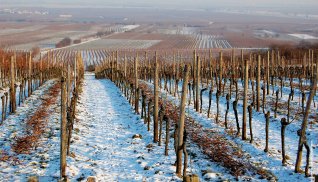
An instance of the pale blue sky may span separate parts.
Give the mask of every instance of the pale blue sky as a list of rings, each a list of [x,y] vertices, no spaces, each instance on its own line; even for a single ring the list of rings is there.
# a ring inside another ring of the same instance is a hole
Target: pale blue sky
[[[234,7],[267,7],[282,8],[293,7],[304,10],[307,8],[311,9],[316,8],[318,12],[318,0],[0,0],[0,9],[2,5],[3,6],[10,5],[21,6],[25,5],[30,6],[42,6],[46,7],[53,6],[77,6],[92,7],[115,6],[151,6],[160,7],[183,8],[201,8]]]

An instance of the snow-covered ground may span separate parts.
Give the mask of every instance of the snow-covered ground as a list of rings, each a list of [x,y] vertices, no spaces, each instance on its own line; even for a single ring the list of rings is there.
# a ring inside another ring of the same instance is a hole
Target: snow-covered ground
[[[253,110],[253,129],[254,141],[251,145],[249,141],[243,142],[240,137],[234,137],[228,136],[228,139],[235,141],[241,148],[251,156],[250,161],[260,167],[261,166],[275,174],[279,180],[296,181],[310,181],[312,178],[305,178],[304,175],[293,173],[294,169],[296,158],[299,137],[297,135],[297,130],[300,129],[301,121],[302,117],[301,116],[292,123],[286,127],[285,143],[286,153],[288,155],[287,166],[282,166],[281,162],[282,158],[281,149],[281,128],[280,119],[286,116],[287,111],[281,110],[278,114],[278,118],[273,118],[273,111],[271,114],[269,129],[269,151],[267,155],[264,151],[265,143],[265,118],[263,113]],[[187,105],[186,108],[186,114],[194,119],[206,128],[214,129],[218,129],[221,134],[226,134],[224,127],[215,123],[216,109],[217,108],[215,91],[213,92],[211,108],[211,112],[212,118],[207,118],[207,114],[209,93],[207,91],[203,93],[203,113],[197,113],[193,108],[193,104]],[[317,161],[318,152],[317,148],[318,144],[316,139],[318,136],[318,128],[314,125],[309,125],[307,138],[308,142],[311,146],[311,174],[318,174],[318,159]],[[232,105],[235,95],[235,90],[230,103],[230,107],[228,117],[229,126],[235,129],[235,117]],[[223,123],[226,109],[226,101],[225,97],[220,97],[220,116],[219,120]],[[162,97],[174,102],[178,106],[180,105],[180,101],[178,98],[174,97],[162,89],[161,91]],[[295,89],[294,101],[290,102],[292,106],[298,109],[299,90]],[[283,96],[278,102],[287,101],[290,89],[284,86],[283,91]],[[238,112],[240,127],[242,124],[242,102],[238,101]],[[318,110],[317,105],[315,108],[312,103],[312,107],[311,114]],[[267,97],[267,101],[273,100],[272,93]],[[306,152],[303,152],[303,170],[305,163],[305,156]],[[182,83],[179,82],[179,92],[181,92],[182,87]],[[247,136],[249,137],[249,126],[247,126]],[[268,105],[264,111],[271,110],[271,109]],[[292,121],[296,114],[291,113]],[[240,82],[239,84],[240,90],[242,90]],[[153,85],[147,82],[146,83],[153,87]],[[318,97],[315,97],[315,101],[317,102]],[[279,89],[275,86],[275,90]]]
[[[153,136],[152,131],[147,132],[147,128],[139,115],[135,115],[133,110],[118,88],[110,80],[96,80],[93,74],[86,74],[82,92],[78,104],[77,115],[71,147],[71,155],[67,157],[67,174],[71,181],[86,181],[88,176],[94,176],[100,181],[182,181],[175,174],[175,170],[174,163],[176,159],[173,147],[173,139],[170,139],[169,146],[169,156],[164,156],[164,142],[161,147],[152,142]],[[59,170],[60,130],[60,97],[48,108],[50,115],[47,120],[47,124],[43,137],[40,139],[38,147],[31,149],[30,154],[15,154],[12,150],[11,146],[14,142],[16,136],[24,136],[26,129],[25,122],[27,118],[33,115],[40,106],[43,98],[47,97],[48,91],[56,81],[49,81],[36,91],[17,109],[17,113],[8,117],[0,129],[0,144],[1,148],[0,173],[0,181],[26,181],[29,176],[38,176],[41,181],[58,181],[60,172]],[[189,162],[188,173],[193,173],[198,174],[202,181],[235,180],[234,176],[230,175],[228,170],[215,163],[213,163],[202,154],[197,146],[189,143],[187,148],[189,155]],[[143,138],[139,139],[131,138],[136,134],[140,134]],[[163,135],[163,143],[165,140],[165,135]],[[169,133],[172,134],[173,130],[172,128]],[[2,157],[11,156],[7,159]]]
[[[40,141],[39,147],[31,151],[30,154],[22,154],[18,155],[13,152],[11,146],[15,142],[16,137],[25,135],[26,127],[25,120],[34,114],[41,104],[43,98],[47,97],[48,90],[57,82],[52,80],[47,82],[32,94],[21,106],[17,108],[16,114],[8,116],[8,117],[0,128],[0,158],[11,156],[6,160],[0,160],[0,181],[27,181],[27,177],[34,175],[41,176],[40,181],[50,181],[48,180],[56,181],[59,176],[59,128],[60,108],[58,105],[60,99],[57,99],[56,103],[50,106],[48,109],[51,114],[47,120],[47,126],[43,137]]]
[[[71,155],[67,157],[67,174],[71,181],[86,181],[88,176],[94,176],[100,181],[182,181],[175,174],[175,168],[174,163],[176,159],[173,147],[173,138],[169,142],[169,156],[164,156],[164,148],[165,134],[163,134],[163,145],[159,146],[153,142],[152,124],[149,132],[141,117],[135,114],[133,109],[117,87],[110,80],[96,80],[93,74],[85,74],[83,89],[77,107],[77,113],[71,145]],[[16,155],[12,150],[11,145],[14,141],[16,136],[22,136],[25,132],[25,120],[34,113],[41,104],[41,100],[47,96],[47,91],[56,81],[48,81],[19,107],[16,114],[9,116],[0,127],[0,181],[26,181],[28,176],[39,176],[41,181],[55,181],[59,179],[60,119],[59,97],[48,109],[51,114],[48,118],[45,132],[40,141],[39,147],[31,150],[30,154],[24,154]],[[271,118],[270,127],[270,152],[267,154],[263,152],[264,146],[264,119],[262,114],[253,111],[254,144],[250,144],[239,139],[228,136],[227,138],[234,141],[250,156],[250,162],[273,172],[280,181],[310,181],[310,178],[305,178],[303,174],[292,173],[295,159],[295,146],[298,142],[298,138],[295,133],[299,126],[299,122],[294,122],[286,128],[286,148],[287,154],[290,158],[287,166],[281,166],[280,141],[280,127],[279,118],[283,117],[285,113],[278,113],[278,119]],[[214,181],[227,180],[234,181],[235,177],[229,174],[228,170],[213,162],[203,154],[197,146],[190,141],[187,148],[190,159],[188,173],[194,173],[199,175],[201,181]],[[187,115],[193,118],[206,128],[212,128],[226,135],[224,128],[216,123],[210,118],[206,118],[207,100],[208,95],[206,91],[203,96],[203,113],[199,114],[192,109],[193,105],[187,106]],[[310,134],[308,138],[316,148],[313,149],[312,172],[317,174],[317,144],[315,138],[317,138],[317,127],[313,125],[313,128],[309,128]],[[179,100],[162,91],[163,97],[179,105]],[[220,98],[221,121],[224,115],[225,98]],[[231,107],[228,118],[230,125],[234,125],[234,115]],[[215,93],[213,93],[212,115],[216,114]],[[280,100],[286,100],[288,89],[284,88],[284,97]],[[295,103],[298,99],[299,93],[295,89]],[[132,138],[136,134],[140,134],[142,138]],[[251,177],[254,182],[263,180]],[[1,159],[6,156],[13,157],[6,160]],[[240,116],[243,110],[238,109]],[[172,126],[169,134],[173,132]],[[240,102],[238,108],[242,107]],[[269,101],[272,96],[268,96]]]
[[[301,39],[305,40],[314,39],[318,39],[318,37],[315,37],[311,35],[305,34],[288,34],[288,35]]]
[[[153,143],[153,138],[152,129],[148,132],[146,126],[140,116],[135,114],[133,109],[117,87],[110,80],[96,80],[93,75],[86,74],[82,92],[78,104],[78,113],[74,131],[73,140],[71,147],[72,157],[68,157],[68,167],[67,172],[71,180],[84,180],[89,176],[95,176],[100,181],[178,181],[182,180],[175,175],[175,168],[173,165],[176,159],[173,147],[173,139],[170,139],[169,146],[169,156],[164,156],[164,144],[160,145]],[[195,145],[188,146],[188,154],[192,153],[196,156],[190,158],[189,171],[199,175],[202,180],[214,181],[227,179],[234,180],[227,170],[212,162],[203,155]],[[131,138],[136,134],[142,135],[142,139],[135,139]],[[210,172],[203,177],[202,170],[206,170]]]

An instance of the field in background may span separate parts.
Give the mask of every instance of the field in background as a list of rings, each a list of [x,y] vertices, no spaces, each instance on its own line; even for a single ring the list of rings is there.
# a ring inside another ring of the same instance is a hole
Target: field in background
[[[181,10],[183,11],[163,10],[135,9],[108,8],[94,9],[82,9],[83,12],[90,12],[88,13],[80,13],[76,9],[64,9],[69,13],[63,14],[61,9],[48,9],[49,14],[24,16],[16,14],[12,15],[4,14],[0,19],[0,47],[10,46],[10,49],[29,50],[35,47],[39,47],[43,49],[53,49],[58,42],[67,37],[73,41],[76,40],[82,43],[77,46],[72,46],[72,50],[91,49],[117,49],[121,48],[128,49],[151,49],[155,50],[168,49],[220,49],[243,48],[263,48],[272,46],[273,44],[290,45],[297,45],[304,41],[311,43],[317,42],[318,32],[318,27],[315,19],[299,19],[299,17],[276,17],[269,18],[265,15],[260,15],[234,14],[223,12],[193,11]],[[129,17],[133,13],[135,17]],[[148,13],[152,13],[150,17]]]

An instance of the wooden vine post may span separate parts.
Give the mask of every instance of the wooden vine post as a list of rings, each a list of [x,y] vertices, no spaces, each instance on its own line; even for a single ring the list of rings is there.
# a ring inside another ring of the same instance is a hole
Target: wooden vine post
[[[78,87],[77,86],[76,79],[77,81],[77,61],[79,58],[79,52],[76,58],[75,56],[74,65],[74,88]]]
[[[274,89],[275,79],[275,74],[276,76],[275,71],[276,66],[275,55],[275,51],[273,50],[271,50],[271,59],[270,66],[271,64],[270,69],[271,82],[272,88],[272,95],[276,94],[275,93]]]
[[[247,103],[248,95],[247,97],[248,87],[248,61],[246,58],[244,61],[244,68],[245,66],[244,75],[244,90],[243,111],[243,115],[242,132],[242,140],[246,140],[247,139],[246,132],[247,113]]]
[[[291,123],[287,121],[286,118],[282,118],[281,121],[281,138],[282,154],[282,165],[285,166],[286,166],[286,158],[285,143],[285,131],[286,127]]]
[[[15,69],[14,58],[12,55],[11,60],[11,75],[10,79],[11,77],[10,86],[10,101],[11,109],[11,113],[15,113],[16,109],[16,99],[15,95],[16,91],[14,90],[16,90],[15,85]]]
[[[275,108],[274,111],[274,117],[277,118],[277,111],[278,107],[279,93],[279,89],[278,89],[275,94],[276,94]]]
[[[43,63],[41,51],[40,53],[40,86],[43,85]]]
[[[169,134],[170,126],[170,119],[166,117],[164,117],[164,119],[166,122],[166,134],[165,149],[165,156],[168,156],[168,151],[169,139],[170,135],[169,137],[170,133]]]
[[[266,74],[266,78],[267,84],[266,82],[267,87],[266,91],[267,89],[267,95],[269,95],[269,89],[270,91],[269,87],[270,81],[269,83],[270,77],[270,71],[269,73],[270,67],[270,53],[268,50],[267,55],[267,63]]]
[[[196,103],[195,101],[196,106],[196,108],[195,106],[197,112],[199,112],[200,99],[199,96],[200,90],[199,92],[200,78],[200,60],[199,56],[197,56],[196,63],[196,77],[195,75],[196,79],[195,85],[196,89]]]
[[[135,59],[134,65],[135,79],[135,113],[137,113],[138,115],[139,111],[139,95],[138,91],[139,93],[138,78],[138,54]]]
[[[149,76],[149,71],[148,73],[149,69],[149,65],[147,64],[150,62],[147,61],[148,59],[147,51],[145,51],[144,56],[143,67],[144,71],[143,75],[144,73],[144,80],[147,80]]]
[[[66,177],[66,165],[67,143],[67,134],[66,130],[67,124],[67,106],[66,87],[66,81],[64,76],[62,76],[61,81],[61,122],[60,131],[61,135],[60,142],[60,176],[62,179]]]
[[[47,52],[47,57],[45,61],[46,65],[44,69],[45,71],[46,69],[43,80],[46,81],[47,81],[49,72],[50,58],[50,51]]]
[[[111,60],[110,61],[110,65],[111,75],[110,78],[111,76],[111,81],[114,81],[114,69],[113,71],[114,67],[114,52],[112,52]]]
[[[253,143],[253,132],[252,127],[253,129],[252,124],[252,120],[253,108],[253,104],[249,105],[247,109],[248,109],[249,115],[249,121],[250,135],[250,143]]]
[[[197,84],[195,84],[196,82],[196,70],[195,72],[196,68],[196,62],[197,64],[196,58],[197,58],[196,54],[196,50],[194,50],[193,55],[193,59],[192,70],[192,74],[193,80],[192,87],[193,95],[194,107],[196,110],[195,92],[194,86]],[[189,101],[189,105],[190,103],[192,101]],[[190,92],[190,87],[189,90]]]
[[[67,76],[66,81],[67,81],[66,85],[67,91],[66,90],[67,94],[67,98],[66,96],[67,100],[67,107],[71,106],[70,105],[70,93],[69,95],[71,88],[71,82],[70,78],[71,80],[71,74],[70,76],[71,72],[70,66],[68,63],[67,72]]]
[[[210,48],[209,53],[209,78],[211,81],[211,90],[213,86],[213,62],[212,55],[213,57],[212,52],[212,51]]]
[[[216,118],[215,119],[217,124],[219,121],[219,112],[220,108],[219,110],[220,106],[219,108],[219,102],[221,93],[222,92],[218,91],[216,93],[216,99],[217,107],[217,111]]]
[[[241,63],[242,67],[244,63],[244,53],[242,48],[241,50]],[[243,74],[241,74],[241,78],[243,81]],[[238,98],[238,96],[235,97]],[[236,98],[236,100],[237,100],[237,99]]]
[[[1,120],[1,124],[3,124],[3,122],[5,119],[5,114],[6,116],[5,109],[5,95],[3,95],[1,96],[2,106],[2,113]]]
[[[32,56],[30,51],[29,55],[28,66],[28,79],[29,77],[28,82],[28,97],[30,97],[32,93]]]
[[[119,57],[118,52],[116,49],[115,56],[116,56],[115,61],[115,80],[118,81],[118,67]],[[137,57],[138,59],[138,56]]]
[[[229,104],[230,99],[230,95],[228,93],[226,96],[226,106],[225,121],[225,128],[228,129],[227,121],[228,111],[229,113],[229,108],[230,102]]]
[[[262,56],[258,55],[257,66],[257,93],[256,98],[257,96],[256,102],[257,112],[260,112],[260,79],[261,67],[260,63],[261,65],[261,57]]]
[[[187,96],[188,75],[188,65],[185,65],[183,79],[182,94],[181,98],[180,111],[180,118],[178,124],[178,138],[177,155],[177,159],[176,174],[180,177],[181,177],[182,165],[182,156],[183,148],[184,142],[183,144],[184,133],[184,129],[185,111],[185,107]]]
[[[193,53],[193,58],[192,71],[193,83],[195,83],[195,77],[196,73],[195,75],[196,62],[196,58],[197,58],[196,54],[196,50],[194,50]]]
[[[127,58],[125,53],[124,62],[124,78],[128,77],[127,76]]]
[[[155,61],[154,84],[154,109],[153,113],[154,127],[154,143],[157,143],[159,139],[158,136],[158,118],[159,96],[158,79],[159,81],[158,68],[157,53],[155,53]]]
[[[162,104],[159,111],[159,139],[158,146],[161,146],[162,136],[162,131],[163,119],[165,114],[164,107]]]
[[[265,141],[265,147],[264,152],[268,152],[269,150],[268,144],[269,140],[269,129],[270,115],[270,111],[267,111],[267,113],[265,115],[266,124],[265,129],[266,136]]]
[[[223,53],[224,52],[220,51],[220,56],[219,71],[219,81],[218,90],[221,94],[222,85],[222,81],[223,77],[222,79],[223,75]]]

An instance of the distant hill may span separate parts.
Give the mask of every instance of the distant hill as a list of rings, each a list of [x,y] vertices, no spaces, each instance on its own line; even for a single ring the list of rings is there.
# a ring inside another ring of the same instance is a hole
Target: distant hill
[[[275,0],[239,0],[241,1],[233,0],[221,0],[223,1],[215,0],[163,0],[159,1],[155,0],[115,0],[117,1],[109,0],[74,0],[70,1],[60,0],[30,0],[26,1],[18,0],[1,0],[1,6],[18,7],[25,6],[50,7],[75,7],[73,8],[82,7],[96,7],[100,8],[105,7],[146,7],[163,8],[186,9],[197,9],[195,8],[205,9],[226,8],[247,10],[250,9],[259,8],[263,10],[279,10],[285,12],[318,14],[318,0],[305,0],[301,1],[297,0],[283,0],[279,1]]]

